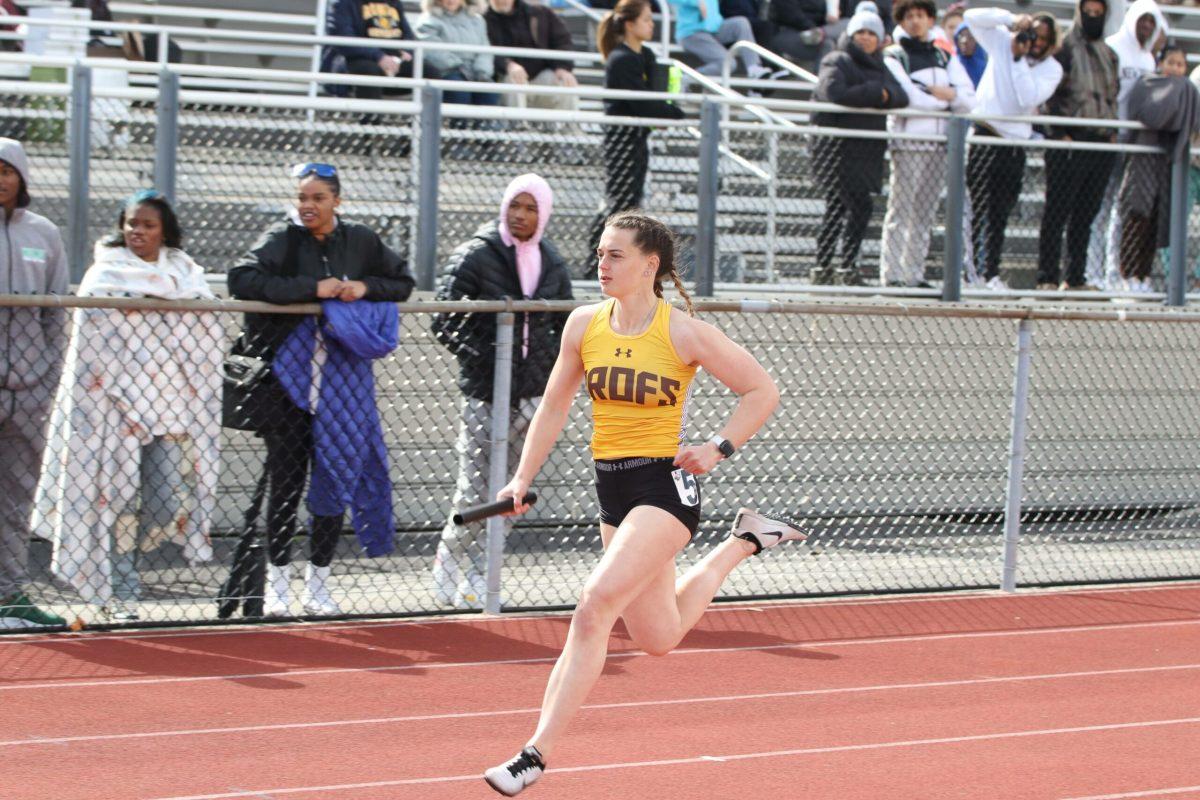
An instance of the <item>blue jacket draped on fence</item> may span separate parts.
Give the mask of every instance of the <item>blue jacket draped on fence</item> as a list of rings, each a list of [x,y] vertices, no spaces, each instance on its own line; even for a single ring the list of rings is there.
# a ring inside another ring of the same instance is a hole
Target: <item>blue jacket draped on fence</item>
[[[372,359],[384,357],[398,345],[399,314],[394,304],[361,300],[349,303],[333,300],[322,302],[323,318],[306,317],[277,351],[272,368],[286,394],[299,408],[313,414],[314,456],[307,508],[317,516],[338,516],[350,508],[357,537],[366,554],[372,558],[390,553],[394,547],[392,488],[382,428],[376,403]]]

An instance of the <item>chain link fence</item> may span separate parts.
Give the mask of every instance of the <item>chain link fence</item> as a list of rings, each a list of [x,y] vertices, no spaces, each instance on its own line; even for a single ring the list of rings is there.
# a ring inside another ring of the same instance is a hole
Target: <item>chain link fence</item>
[[[514,176],[533,170],[547,178],[557,195],[551,234],[576,277],[590,277],[599,223],[608,213],[636,205],[664,219],[679,233],[684,270],[711,270],[717,282],[758,283],[801,282],[923,288],[944,277],[950,227],[963,229],[965,276],[969,285],[997,277],[1015,288],[1165,289],[1166,253],[1158,247],[1168,217],[1161,193],[1169,178],[1169,162],[1145,148],[1110,144],[1103,135],[1033,144],[973,133],[963,175],[947,167],[948,139],[730,120],[721,123],[715,199],[701,186],[704,151],[699,124],[548,113],[522,120],[453,103],[441,103],[436,170],[422,163],[420,137],[423,102],[405,98],[353,112],[328,99],[279,101],[186,91],[176,112],[152,90],[109,91],[98,77],[91,95],[86,190],[88,234],[68,249],[84,256],[115,219],[121,200],[173,173],[171,192],[190,231],[195,258],[216,272],[223,272],[286,210],[294,189],[287,168],[300,161],[327,161],[338,166],[346,192],[343,213],[374,228],[411,263],[444,264],[452,250],[494,216],[504,189]],[[0,110],[0,126],[29,145],[41,208],[70,238],[70,93],[64,95],[66,71],[41,68],[48,80],[29,83],[14,103]],[[715,202],[714,253],[697,252],[697,235],[707,203]],[[160,113],[176,114],[178,136],[164,147],[157,124]],[[964,219],[950,224],[946,213],[950,190],[963,193]],[[422,243],[420,219],[435,213],[437,233]],[[438,180],[422,186],[422,168]],[[170,157],[172,171],[155,162]]]
[[[401,305],[398,346],[367,369],[335,380],[327,359],[317,389],[304,383],[313,351],[299,350],[273,379],[278,402],[265,435],[220,427],[225,386],[246,376],[247,361],[222,363],[243,330],[242,310],[266,311],[263,305],[191,304],[211,311],[150,310],[162,301],[91,299],[73,314],[61,381],[52,379],[55,347],[12,339],[5,373],[44,376],[2,396],[5,460],[3,574],[10,584],[24,584],[24,527],[33,503],[29,595],[43,610],[92,623],[197,622],[233,615],[391,615],[481,608],[485,600],[488,540],[485,527],[450,524],[451,511],[490,494],[488,455],[494,422],[491,404],[466,398],[457,386],[457,360],[435,334],[437,313],[484,331],[500,326],[551,325],[566,311],[533,304],[507,319],[494,313],[502,304]],[[700,534],[679,560],[685,568],[721,540],[740,505],[793,519],[812,533],[804,545],[779,548],[740,567],[722,589],[726,599],[996,586],[1000,578],[1010,477],[1016,320],[1037,312],[1000,308],[823,304],[775,306],[770,313],[749,313],[737,304],[710,304],[701,314],[751,350],[778,380],[782,407],[755,441],[703,481],[706,505]],[[1080,311],[1070,306],[1034,321],[1020,570],[1022,584],[1200,576],[1197,467],[1200,433],[1189,405],[1197,384],[1194,360],[1200,317],[1169,314]],[[500,599],[507,610],[570,606],[599,556],[588,402],[582,393],[536,485],[540,501],[510,532],[502,552]],[[689,437],[697,442],[720,428],[735,399],[702,373],[690,404]],[[528,363],[509,339],[496,354],[514,360],[509,473],[535,402],[518,388]],[[13,297],[0,299],[7,322],[53,326],[66,320],[62,311],[24,307]],[[348,456],[362,467],[352,492],[338,481],[337,460]],[[319,398],[316,417],[296,410],[303,398]],[[292,328],[313,316],[272,314]],[[382,449],[371,449],[374,413]],[[45,458],[39,458],[41,431],[49,432]],[[387,462],[382,472],[369,463],[373,453]],[[325,337],[322,359],[337,350]]]

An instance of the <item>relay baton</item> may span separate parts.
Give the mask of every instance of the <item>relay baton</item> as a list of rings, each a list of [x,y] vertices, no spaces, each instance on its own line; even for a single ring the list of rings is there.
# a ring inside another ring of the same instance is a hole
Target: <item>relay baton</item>
[[[451,520],[457,525],[463,525],[481,520],[499,514],[512,511],[514,506],[514,501],[510,498],[466,508],[454,513]],[[523,499],[524,504],[533,505],[537,499],[536,493],[528,490]]]

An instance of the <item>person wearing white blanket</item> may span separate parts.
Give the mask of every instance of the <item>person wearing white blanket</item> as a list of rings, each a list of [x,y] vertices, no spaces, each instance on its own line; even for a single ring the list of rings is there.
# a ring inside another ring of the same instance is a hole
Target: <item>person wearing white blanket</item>
[[[33,520],[35,532],[53,541],[52,572],[77,590],[84,601],[100,606],[108,621],[136,621],[140,585],[137,558],[170,538],[179,541],[190,564],[212,559],[209,536],[219,463],[221,376],[224,334],[215,313],[166,310],[140,311],[90,308],[77,309],[50,428]],[[95,247],[94,262],[79,285],[79,296],[160,298],[169,300],[214,299],[203,271],[181,248],[181,229],[168,201],[157,192],[145,191],[132,196],[120,213],[117,230]]]

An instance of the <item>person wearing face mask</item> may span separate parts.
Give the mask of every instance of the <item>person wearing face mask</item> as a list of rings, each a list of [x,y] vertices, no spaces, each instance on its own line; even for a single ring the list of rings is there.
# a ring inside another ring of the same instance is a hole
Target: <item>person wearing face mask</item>
[[[1088,243],[1092,224],[1100,208],[1108,181],[1116,161],[1116,153],[1074,148],[1045,150],[1046,190],[1040,229],[1037,288],[1045,290],[1086,290],[1085,273]],[[1045,115],[1094,119],[1116,119],[1118,112],[1118,66],[1116,54],[1103,38],[1108,7],[1107,0],[1081,0],[1077,5],[1074,24],[1054,58],[1062,65],[1063,78],[1054,94],[1041,110]],[[1047,131],[1048,138],[1059,141],[1090,143],[1110,143],[1116,140],[1115,129],[1102,127],[1050,126]],[[1066,235],[1066,272],[1060,276],[1064,231]]]
[[[498,218],[487,222],[452,254],[436,298],[440,300],[468,300],[525,299],[568,300],[573,298],[569,272],[562,256],[544,232],[551,217],[554,195],[548,183],[535,173],[515,177],[504,193]],[[456,358],[459,365],[459,387],[464,396],[458,440],[459,476],[452,507],[461,508],[489,501],[490,448],[496,326],[496,314],[483,314],[437,314],[432,322],[434,335]],[[566,315],[557,313],[519,314],[515,320],[510,418],[509,464],[516,464],[531,418],[543,394],[558,348]],[[433,591],[438,604],[460,608],[482,608],[485,591],[485,524],[473,523],[460,527],[447,520],[433,566]]]
[[[342,219],[336,214],[342,199],[342,186],[336,166],[312,161],[297,165],[291,172],[297,180],[296,211],[287,219],[269,227],[241,260],[230,269],[226,280],[234,298],[288,304],[335,300],[350,303],[357,301],[402,302],[410,296],[415,282],[404,261],[369,227]],[[248,379],[234,391],[227,383],[224,401],[224,425],[254,432],[264,439],[267,453],[264,469],[268,479],[266,531],[268,558],[264,612],[271,617],[291,614],[291,545],[297,525],[297,509],[314,456],[314,415],[299,407],[274,375],[272,366],[280,350],[305,316],[246,313],[244,328],[230,355],[244,359],[257,379]],[[328,615],[340,610],[329,589],[330,566],[342,528],[343,511],[323,513],[310,492],[311,527],[303,606],[306,613]]]
[[[813,138],[812,157],[816,180],[824,186],[825,210],[817,244],[817,263],[811,279],[818,284],[862,285],[857,261],[872,211],[872,195],[881,189],[884,157],[887,145],[886,140],[822,135]],[[825,56],[821,62],[814,100],[856,108],[890,109],[907,106],[908,97],[904,89],[885,65],[881,56],[884,33],[883,21],[873,12],[864,9],[852,17],[838,49]],[[832,111],[821,111],[813,115],[813,122],[820,127],[882,131],[886,128],[888,118],[882,115]]]
[[[45,439],[44,435],[67,339],[65,311],[52,308],[0,308],[0,628],[66,625],[66,619],[36,606],[25,591],[29,581],[30,506],[38,479]],[[61,235],[53,222],[31,211],[31,169],[23,146],[14,139],[0,138],[0,294],[66,295],[68,291],[68,267]]]
[[[1007,120],[1000,117],[1033,115],[1053,94],[1062,79],[1062,66],[1051,56],[1059,43],[1055,20],[1047,14],[1015,16],[1002,9],[968,9],[964,19],[975,37],[988,51],[990,58],[977,91],[976,112],[982,117],[997,116],[975,124],[975,135],[997,139],[1030,140],[1034,135],[1030,123]],[[1025,148],[998,144],[976,145],[971,146],[967,168],[968,189],[973,210],[972,237],[975,264],[988,289],[1003,291],[1008,288],[1000,276],[1000,265],[1008,219],[1017,202],[1023,181],[1026,157]]]
[[[35,506],[34,529],[54,542],[51,570],[78,591],[83,601],[99,605],[107,622],[137,621],[141,585],[138,562],[168,538],[182,543],[189,564],[212,559],[209,531],[214,510],[219,464],[221,366],[224,332],[216,313],[83,308],[76,310],[63,373],[48,434],[48,443]],[[77,294],[87,297],[140,297],[173,300],[213,300],[204,272],[182,249],[182,231],[170,203],[159,193],[149,190],[134,194],[121,209],[115,231],[96,245],[94,260],[81,282]]]

